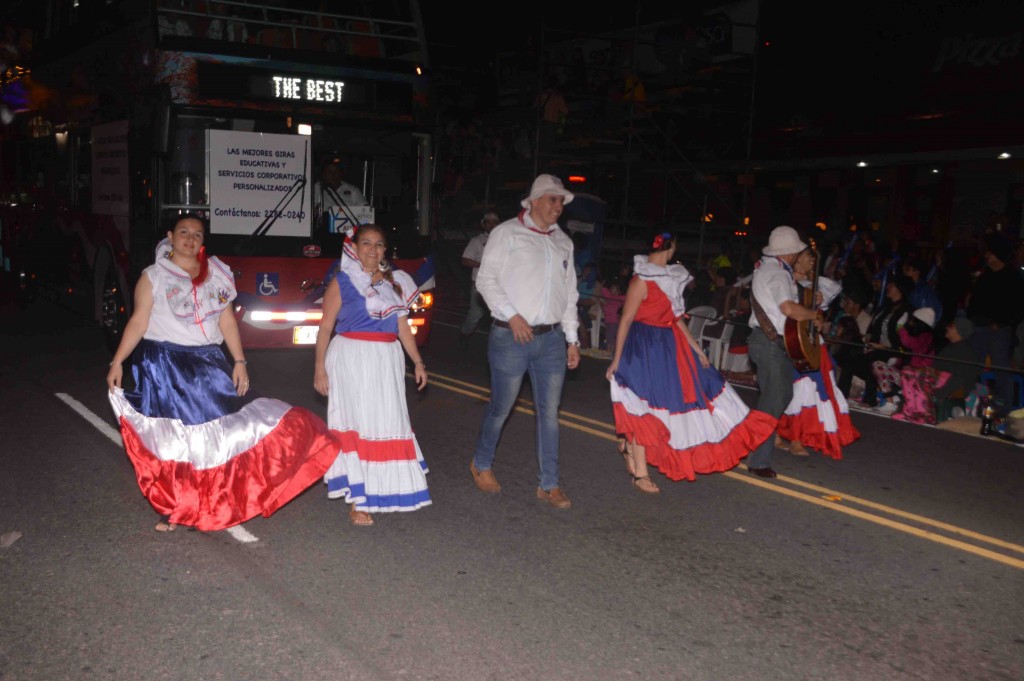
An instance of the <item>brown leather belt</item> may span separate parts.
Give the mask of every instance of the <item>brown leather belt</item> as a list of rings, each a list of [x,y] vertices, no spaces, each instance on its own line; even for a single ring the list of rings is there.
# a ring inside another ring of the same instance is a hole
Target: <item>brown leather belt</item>
[[[544,334],[559,328],[559,323],[553,324],[542,324],[531,327],[534,335],[539,335]],[[511,328],[508,322],[496,319],[493,321],[493,325],[503,328]]]

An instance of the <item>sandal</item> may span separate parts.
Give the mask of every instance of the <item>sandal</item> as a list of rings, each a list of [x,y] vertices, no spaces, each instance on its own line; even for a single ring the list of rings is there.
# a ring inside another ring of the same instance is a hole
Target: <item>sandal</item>
[[[633,486],[641,492],[649,494],[656,494],[660,493],[660,490],[650,477],[648,474],[644,476],[633,476]]]
[[[792,443],[788,442],[776,433],[774,443],[775,448],[780,449],[784,451],[790,451]]]
[[[788,450],[792,455],[804,457],[809,456],[809,452],[803,446],[799,441],[794,440],[790,442]]]
[[[357,510],[353,508],[349,513],[350,523],[356,526],[370,526],[374,524],[374,521],[369,512]]]
[[[624,459],[628,473],[635,478],[635,471],[634,464],[631,453],[628,450],[627,440],[623,439],[618,441],[618,450],[620,454]]]

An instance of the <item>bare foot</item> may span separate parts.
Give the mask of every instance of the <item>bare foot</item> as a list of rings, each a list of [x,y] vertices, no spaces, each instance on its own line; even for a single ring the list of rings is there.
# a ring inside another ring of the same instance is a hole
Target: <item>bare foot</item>
[[[360,526],[370,526],[374,524],[373,518],[368,512],[357,510],[352,508],[349,513],[350,521],[353,525]]]
[[[805,449],[799,441],[792,441],[789,446],[788,450],[792,455],[804,457],[809,456],[809,452]]]
[[[779,449],[786,451],[790,451],[791,444],[782,438],[777,433],[775,436],[774,446]]]
[[[157,523],[154,529],[159,532],[172,532],[177,529],[177,525],[164,521],[160,521],[162,522]]]

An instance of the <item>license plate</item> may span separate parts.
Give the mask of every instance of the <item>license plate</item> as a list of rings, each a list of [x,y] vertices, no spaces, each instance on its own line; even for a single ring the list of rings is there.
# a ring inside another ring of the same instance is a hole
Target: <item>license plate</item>
[[[293,344],[298,345],[314,345],[317,339],[319,326],[297,326],[293,328]]]

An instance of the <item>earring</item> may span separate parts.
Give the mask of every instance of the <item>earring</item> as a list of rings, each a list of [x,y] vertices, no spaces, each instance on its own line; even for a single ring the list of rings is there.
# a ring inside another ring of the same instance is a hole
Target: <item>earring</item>
[[[167,253],[165,257],[168,259],[169,259],[173,258],[174,252],[172,247]]]
[[[379,263],[379,270],[382,272],[386,272],[390,269],[388,264],[387,261],[382,259]]]

